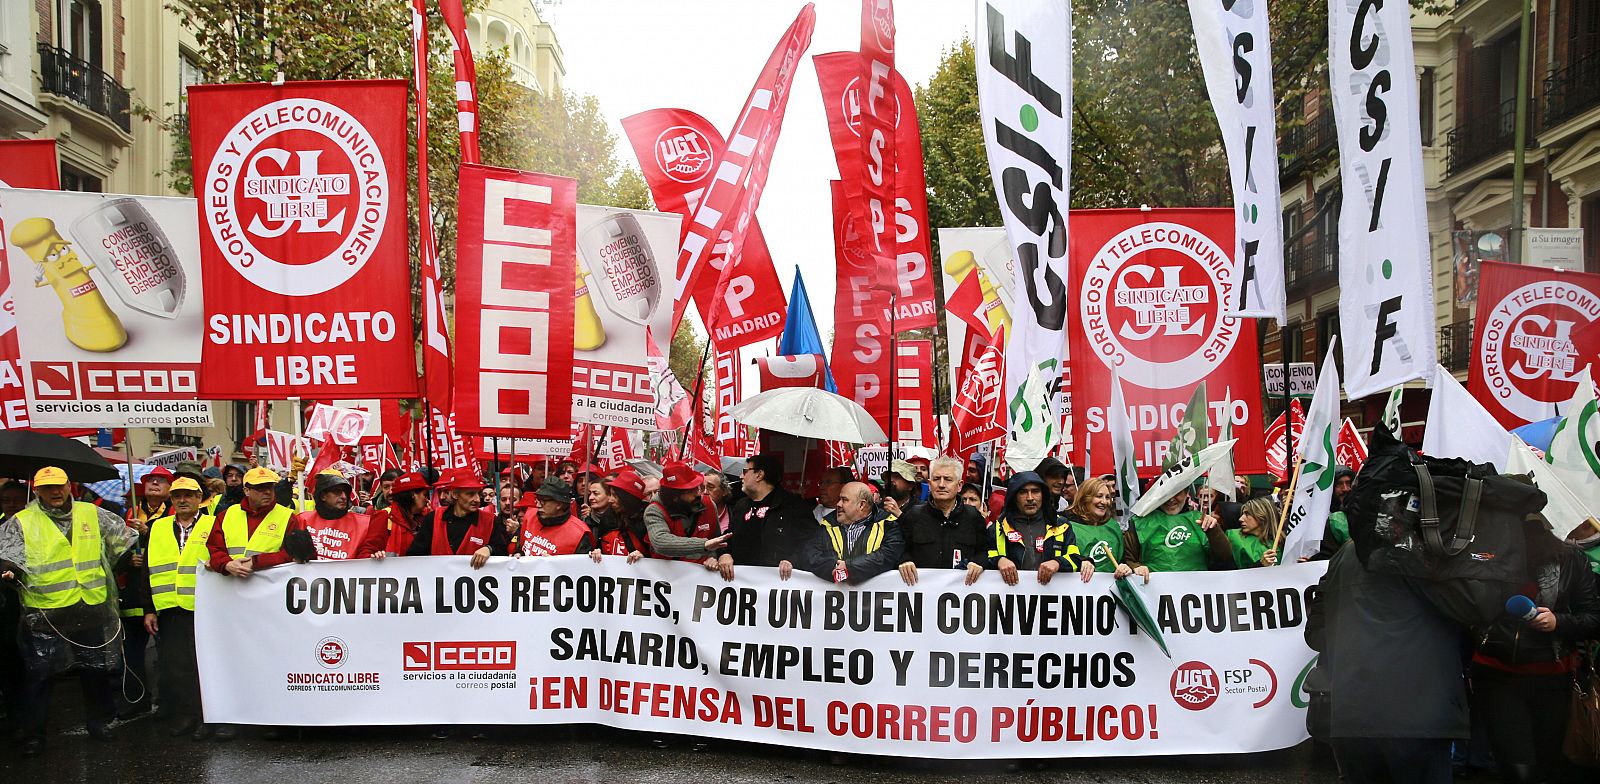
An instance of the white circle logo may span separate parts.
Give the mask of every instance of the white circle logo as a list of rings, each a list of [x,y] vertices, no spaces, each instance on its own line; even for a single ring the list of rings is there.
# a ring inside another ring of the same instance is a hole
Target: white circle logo
[[[1230,354],[1241,333],[1240,319],[1222,316],[1223,306],[1232,292],[1232,259],[1213,240],[1191,227],[1169,222],[1154,222],[1131,227],[1112,237],[1097,251],[1082,284],[1080,316],[1094,353],[1109,367],[1118,368],[1121,377],[1146,388],[1178,389],[1191,387],[1214,371]]]
[[[389,213],[389,168],[368,130],[340,107],[314,99],[290,98],[262,105],[242,118],[221,141],[205,176],[201,208],[207,210],[212,237],[230,265],[251,283],[270,292],[295,297],[319,295],[346,283],[366,265],[380,244]]]
[[[840,111],[846,126],[855,136],[859,137],[862,115],[862,94],[859,88],[860,77],[854,77],[848,82],[841,95]],[[901,110],[898,93],[892,90],[889,99],[894,102],[893,128],[898,129],[901,117]]]
[[[1552,404],[1569,400],[1581,375],[1572,333],[1600,317],[1600,298],[1587,289],[1567,281],[1547,280],[1527,284],[1511,292],[1491,309],[1483,324],[1477,354],[1486,388],[1505,410],[1524,421],[1536,421],[1553,416]]]
[[[668,128],[659,135],[655,146],[657,166],[670,178],[680,183],[689,184],[699,181],[711,172],[713,158],[710,145],[700,132],[687,126],[678,125]]]

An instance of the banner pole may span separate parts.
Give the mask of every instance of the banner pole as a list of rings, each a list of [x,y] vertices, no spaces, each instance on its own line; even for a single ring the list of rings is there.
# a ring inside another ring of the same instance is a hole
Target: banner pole
[[[136,515],[135,507],[137,500],[134,496],[132,477],[133,471],[132,467],[133,463],[131,444],[131,436],[132,428],[126,428],[124,438],[126,471],[125,476],[125,495],[128,502],[124,516],[128,520],[132,520]]]
[[[424,408],[425,452],[426,465],[430,475],[437,476],[434,462],[434,439],[432,415],[433,410],[427,397],[423,397]]]
[[[698,426],[698,422],[703,408],[701,397],[703,393],[704,367],[710,353],[712,342],[709,336],[706,341],[698,367],[693,394],[691,401],[691,417],[686,425],[677,445],[677,453],[679,460],[683,459],[683,453],[693,428]]]
[[[298,445],[303,434],[303,407],[301,399],[297,396],[288,398],[294,407],[294,440],[291,444]],[[304,482],[295,476],[293,469],[293,446],[291,446],[290,455],[291,481],[293,481],[295,489],[295,507],[293,511],[297,514],[302,510],[304,498]]]
[[[891,291],[889,297],[890,361],[889,405],[890,411],[889,428],[889,459],[891,464],[897,458],[899,427],[899,416],[896,407],[896,390],[898,386],[898,357],[896,317],[896,291]]]
[[[1296,459],[1295,470],[1289,486],[1289,491],[1281,508],[1273,550],[1281,555],[1281,549],[1284,538],[1287,517],[1294,500],[1294,495],[1304,466]],[[1279,563],[1285,563],[1280,556]]]
[[[502,469],[500,461],[498,438],[497,436],[491,436],[493,447],[494,477],[494,485],[496,509],[500,514],[504,514],[505,510],[500,508],[502,504],[501,495],[501,473]]]
[[[597,462],[600,456],[600,451],[607,439],[609,435],[610,426],[603,426],[597,439],[594,448],[591,453],[590,463],[598,467],[601,465]]]
[[[1290,465],[1294,454],[1294,441],[1292,427],[1290,369],[1288,337],[1287,326],[1280,327],[1280,356],[1282,368],[1282,380],[1283,384],[1282,395],[1284,408],[1285,428],[1285,447],[1284,466]]]

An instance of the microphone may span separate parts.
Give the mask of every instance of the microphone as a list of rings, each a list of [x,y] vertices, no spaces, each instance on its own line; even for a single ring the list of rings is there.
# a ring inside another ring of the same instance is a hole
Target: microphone
[[[1538,615],[1537,605],[1528,597],[1521,595],[1515,595],[1508,599],[1505,605],[1505,612],[1523,624],[1531,623]]]

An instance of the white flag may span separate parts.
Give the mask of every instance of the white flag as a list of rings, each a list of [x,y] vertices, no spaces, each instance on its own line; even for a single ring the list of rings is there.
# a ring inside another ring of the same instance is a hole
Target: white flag
[[[1564,471],[1543,461],[1519,438],[1512,434],[1513,444],[1505,473],[1527,475],[1549,500],[1543,512],[1558,537],[1564,538],[1583,523],[1600,519],[1596,512],[1600,509],[1600,482],[1590,473]],[[1569,479],[1576,481],[1569,485]]]
[[[1463,458],[1477,463],[1492,463],[1498,472],[1504,470],[1512,445],[1511,436],[1488,411],[1442,366],[1436,366],[1424,433],[1423,452],[1431,456]]]
[[[1149,489],[1132,508],[1132,516],[1139,517],[1151,514],[1180,491],[1190,489],[1198,479],[1220,461],[1231,456],[1236,440],[1230,439],[1203,448],[1196,454],[1180,453],[1176,461],[1153,481]]]
[[[1113,368],[1112,394],[1107,426],[1112,440],[1113,456],[1115,465],[1114,472],[1124,523],[1141,494],[1132,429],[1119,378]]]
[[[1283,549],[1278,558],[1278,563],[1296,563],[1299,557],[1314,554],[1321,542],[1330,508],[1337,464],[1336,453],[1337,432],[1342,422],[1340,415],[1340,380],[1333,353],[1338,348],[1335,340],[1323,362],[1316,389],[1309,409],[1298,451],[1301,466],[1282,535]]]
[[[1226,455],[1211,466],[1207,476],[1207,484],[1214,492],[1231,500],[1236,500],[1237,488],[1233,452],[1229,450]],[[1231,388],[1225,393],[1224,413],[1218,439],[1219,443],[1233,440],[1232,425]]]
[[[1545,458],[1551,465],[1575,472],[1586,472],[1600,479],[1600,464],[1594,444],[1600,440],[1600,419],[1597,415],[1597,395],[1589,370],[1585,368],[1569,401],[1561,407],[1564,417],[1552,439]]]
[[[1026,441],[1032,434],[1018,433],[1023,428],[1039,428],[1048,444],[1059,442],[1057,389],[1062,372],[1068,306],[1068,207],[1072,97],[1070,3],[1029,0],[978,0],[975,33],[977,81],[981,120],[991,172],[1015,266],[1013,326],[1007,349],[1006,402],[1013,438]],[[1039,408],[1023,397],[1032,373],[1048,382],[1043,388],[1050,417],[1024,416],[1026,410]]]
[[[1281,327],[1285,322],[1285,289],[1276,124],[1268,14],[1265,0],[1189,0],[1188,4],[1209,96],[1220,126],[1231,177],[1235,217],[1234,280],[1240,282],[1237,297],[1225,305],[1225,316],[1273,317]]]
[[[1423,184],[1418,93],[1411,36],[1409,3],[1375,3],[1362,0],[1331,0],[1329,7],[1330,81],[1338,141],[1342,199],[1338,230],[1340,267],[1340,311],[1346,392],[1351,400],[1432,375],[1436,361],[1435,304]]]

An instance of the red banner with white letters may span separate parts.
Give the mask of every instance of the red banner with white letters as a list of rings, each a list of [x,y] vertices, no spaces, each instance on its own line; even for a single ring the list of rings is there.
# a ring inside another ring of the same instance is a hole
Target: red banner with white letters
[[[806,354],[804,355],[785,355],[756,358],[755,363],[759,372],[760,390],[764,392],[769,390],[789,387],[824,388],[826,370],[825,359],[821,354]]]
[[[704,195],[727,148],[722,136],[707,120],[692,112],[676,109],[655,109],[622,119],[622,123],[658,210],[685,216],[680,242],[688,236],[695,206]],[[693,298],[703,323],[711,325],[712,339],[728,350],[781,335],[788,307],[758,220],[752,216],[743,250],[737,260],[728,287],[718,290],[719,274],[703,275],[690,290],[676,296]],[[726,257],[718,255],[712,260],[719,268]]]
[[[1159,474],[1166,448],[1176,434],[1182,413],[1197,383],[1205,381],[1211,397],[1208,414],[1209,439],[1217,440],[1224,415],[1231,416],[1236,471],[1241,474],[1262,473],[1265,468],[1260,401],[1260,364],[1254,319],[1223,316],[1228,303],[1237,299],[1232,258],[1234,223],[1230,209],[1072,210],[1069,254],[1075,307],[1066,320],[1070,325],[1070,355],[1076,362],[1073,373],[1074,463],[1083,465],[1085,447],[1102,466],[1113,452],[1106,409],[1110,402],[1113,366],[1121,380],[1141,477]]]
[[[887,293],[874,287],[870,259],[862,252],[861,243],[840,182],[832,182],[838,290],[835,302],[835,329],[833,350],[830,364],[839,394],[863,406],[886,433],[892,433],[889,399],[889,326]]]
[[[746,428],[736,422],[728,412],[731,407],[742,401],[742,369],[738,350],[724,350],[719,348],[714,353],[717,413],[715,423],[716,452],[723,457],[744,457],[750,454],[749,441],[745,436]]]
[[[1600,274],[1560,272],[1544,268],[1484,261],[1479,266],[1478,293],[1468,387],[1476,399],[1508,430],[1557,415],[1555,405],[1570,400],[1590,360],[1579,351],[1579,341],[1573,339],[1590,324],[1600,320]]]
[[[456,304],[458,342],[456,428],[463,433],[535,438],[560,438],[570,435],[575,317],[576,235],[576,180],[469,164],[461,166],[459,185],[460,222],[458,233]]]
[[[931,253],[931,233],[928,227],[925,172],[921,144],[921,136],[911,88],[897,72],[892,73],[895,127],[892,144],[898,169],[893,180],[895,209],[892,224],[895,254],[888,259],[888,270],[881,263],[869,264],[880,280],[889,279],[895,289],[895,329],[900,332],[933,326],[937,319]],[[853,51],[820,55],[813,58],[847,205],[864,202],[863,189],[873,180],[870,173],[875,163],[862,155],[861,134],[864,125],[860,84],[861,58]],[[873,259],[869,244],[871,232],[863,232],[863,252]]]
[[[917,444],[937,450],[938,442],[933,405],[933,378],[932,374],[933,342],[928,340],[901,340],[896,343],[897,360],[894,369],[897,382],[894,408],[896,412],[896,432],[893,436],[897,444]]]
[[[200,242],[206,318],[202,357],[204,367],[229,369],[200,375],[199,396],[213,399],[415,397],[418,389],[410,305],[407,227],[407,82],[387,80],[193,86],[189,91],[191,136],[200,221]]]
[[[10,284],[11,280],[6,255],[6,242],[0,241],[0,430],[29,428],[29,418],[15,322],[15,311]],[[0,187],[55,190],[59,188],[55,140],[0,140]],[[5,226],[0,222],[0,240],[5,236]]]
[[[976,361],[963,367],[961,387],[956,394],[951,416],[950,453],[955,454],[967,454],[980,445],[997,440],[1005,435],[1006,410],[1002,403],[1004,392],[1004,328],[1000,339],[983,347]]]

